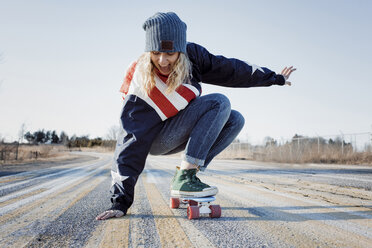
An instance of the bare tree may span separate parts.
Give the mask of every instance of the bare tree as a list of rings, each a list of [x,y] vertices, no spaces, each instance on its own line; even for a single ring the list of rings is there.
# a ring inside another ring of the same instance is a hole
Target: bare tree
[[[117,140],[118,135],[120,130],[119,126],[114,125],[110,127],[106,136],[108,140]]]
[[[269,146],[274,146],[272,145],[276,146],[277,145],[277,141],[273,138],[269,136],[266,136],[264,139],[264,143],[266,147]]]
[[[23,143],[24,136],[26,131],[26,124],[24,123],[23,122],[19,130],[18,135],[18,141],[19,143]]]
[[[67,134],[63,131],[62,131],[59,138],[59,142],[64,145],[67,145],[69,140],[69,138]]]

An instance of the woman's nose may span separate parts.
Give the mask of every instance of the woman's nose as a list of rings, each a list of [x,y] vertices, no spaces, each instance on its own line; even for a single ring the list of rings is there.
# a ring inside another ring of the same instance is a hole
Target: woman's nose
[[[165,54],[160,54],[159,59],[159,64],[163,66],[163,65],[167,65],[168,62],[166,57]]]

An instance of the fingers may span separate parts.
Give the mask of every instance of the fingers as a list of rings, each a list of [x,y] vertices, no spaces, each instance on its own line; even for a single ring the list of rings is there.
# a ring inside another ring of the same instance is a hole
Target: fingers
[[[112,210],[108,210],[110,211],[106,211],[99,216],[98,215],[97,220],[103,220],[111,218],[115,215],[114,214]]]
[[[286,77],[290,77],[289,76],[292,72],[296,70],[297,69],[292,67],[294,66],[289,66],[291,67],[286,67],[283,69],[281,74]]]
[[[123,216],[125,214],[122,211],[118,210],[108,210],[100,214],[96,217],[96,220],[103,220],[108,219],[114,217],[118,218]]]
[[[288,73],[288,77],[291,76],[289,75],[297,69],[292,67],[294,66],[292,66],[288,69],[290,69]]]
[[[286,67],[282,70],[281,74],[285,76],[288,70],[288,67]]]
[[[293,71],[294,72],[297,69],[292,67],[294,66],[289,66],[291,67],[286,67],[282,70],[281,75],[283,75],[286,81],[286,83],[285,84],[290,86],[291,84],[289,81],[287,84],[287,80],[289,79],[289,77]]]
[[[110,216],[110,212],[108,211],[106,211],[102,213],[96,217],[96,220],[104,220],[111,217],[108,216]]]
[[[104,212],[100,214],[96,217],[96,220],[100,220],[102,217],[106,215],[106,212]]]

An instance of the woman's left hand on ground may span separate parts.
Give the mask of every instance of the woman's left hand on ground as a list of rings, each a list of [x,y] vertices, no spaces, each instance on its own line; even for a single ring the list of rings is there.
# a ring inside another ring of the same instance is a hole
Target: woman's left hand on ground
[[[292,72],[296,70],[297,69],[292,67],[294,66],[289,66],[291,67],[286,67],[282,70],[281,75],[283,75],[286,81],[285,80],[285,85],[287,85],[291,86],[291,82],[288,81],[289,77],[290,76]]]
[[[125,214],[122,211],[118,210],[107,210],[96,217],[96,220],[103,220],[111,218],[118,218],[123,216]]]

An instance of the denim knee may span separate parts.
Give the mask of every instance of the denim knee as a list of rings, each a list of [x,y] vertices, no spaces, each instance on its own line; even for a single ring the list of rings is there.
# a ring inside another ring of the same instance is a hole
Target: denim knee
[[[231,108],[230,100],[225,95],[218,93],[214,93],[209,95],[210,96],[217,102],[222,106],[229,109]]]
[[[231,115],[230,114],[231,108],[230,100],[224,95],[219,93],[214,93],[209,95],[208,95],[215,104],[219,106],[218,107],[220,110],[220,112],[226,111],[227,116]]]
[[[153,143],[150,149],[149,154],[152,155],[162,155],[162,152],[160,151],[162,151],[160,147],[161,145],[158,143],[154,144],[156,143]]]
[[[234,125],[237,130],[241,130],[244,126],[245,122],[245,119],[241,113],[235,110],[231,110],[231,114],[230,112],[232,124]]]

